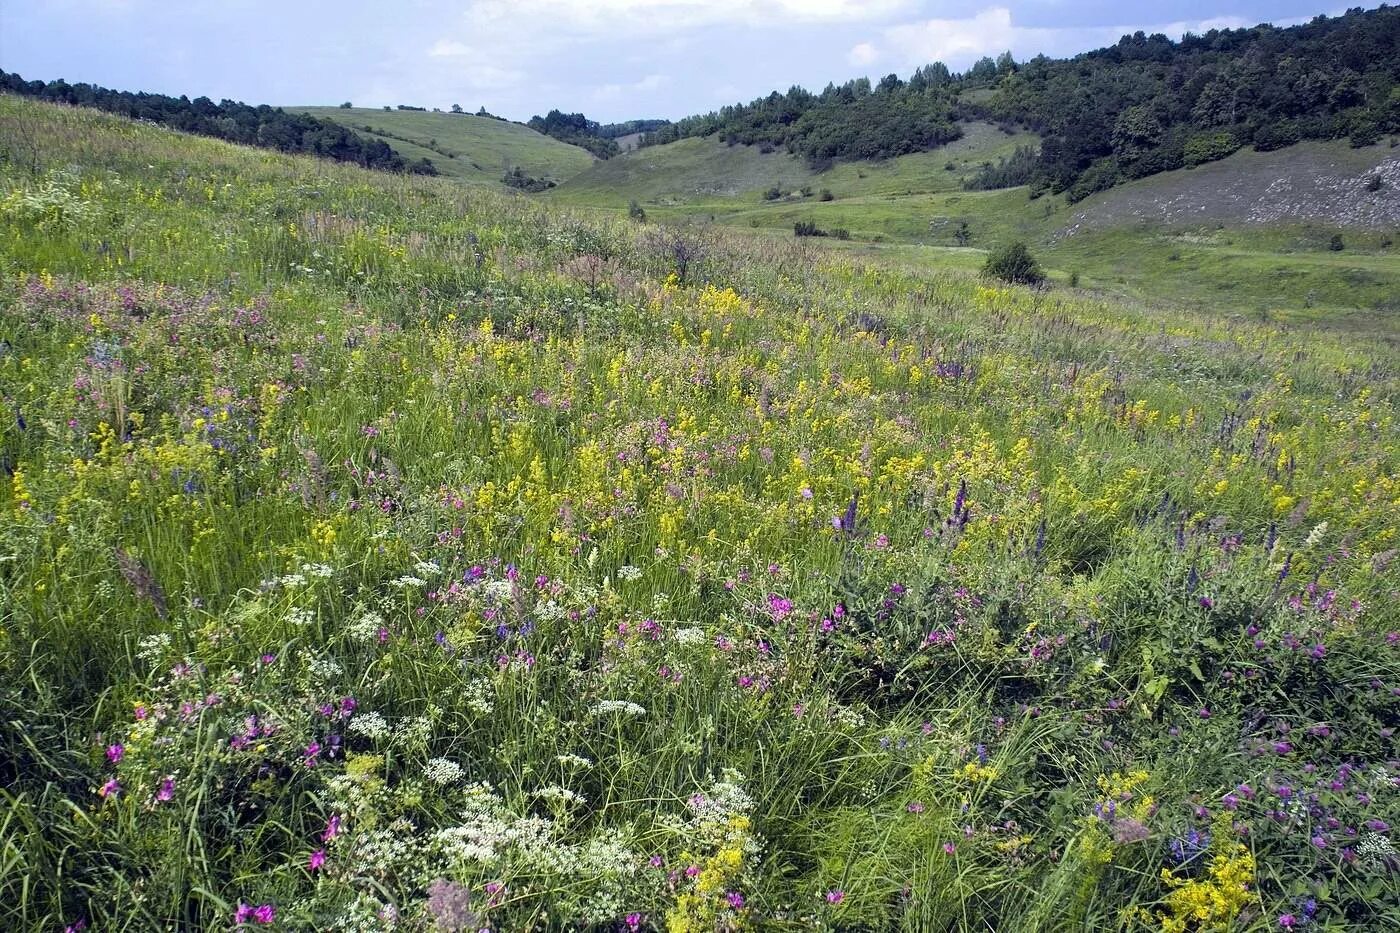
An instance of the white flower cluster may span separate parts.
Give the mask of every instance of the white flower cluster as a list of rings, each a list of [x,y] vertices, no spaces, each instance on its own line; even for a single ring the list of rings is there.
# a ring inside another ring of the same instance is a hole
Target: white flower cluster
[[[863,728],[867,720],[863,713],[853,708],[833,704],[829,714],[831,721],[835,724],[849,730]]]
[[[408,748],[420,747],[426,744],[432,735],[432,725],[428,718],[419,716],[400,720],[395,729],[395,740],[400,746]]]
[[[419,577],[408,575],[403,575],[391,581],[390,585],[399,589],[417,588],[426,586],[427,581]]]
[[[372,739],[381,739],[389,734],[389,725],[386,719],[380,714],[376,712],[359,713],[352,718],[346,730]]]
[[[534,794],[545,801],[558,801],[568,805],[582,805],[587,802],[584,796],[570,789],[557,785],[551,785],[538,789]]]
[[[731,769],[726,769],[721,779],[712,783],[709,788],[693,795],[687,801],[687,807],[695,820],[700,823],[727,824],[732,817],[747,814],[753,807],[753,800],[742,787],[743,775]]]
[[[424,561],[420,560],[415,565],[414,569],[416,574],[425,577],[432,577],[441,573],[441,567],[436,561],[428,560]]]
[[[1392,858],[1397,853],[1390,839],[1375,832],[1367,832],[1361,839],[1355,850],[1365,863],[1378,866]]]
[[[315,619],[315,615],[310,609],[294,607],[288,610],[286,621],[291,625],[299,627],[305,627],[311,625]]]
[[[539,621],[546,622],[556,621],[563,618],[566,614],[566,610],[553,600],[545,600],[535,606],[534,611],[534,615]]]
[[[481,678],[464,684],[462,698],[467,709],[476,714],[482,716],[490,715],[494,709],[494,685],[488,678]]]
[[[300,569],[305,575],[322,579],[328,579],[334,575],[334,569],[324,564],[308,563],[303,563]]]
[[[384,618],[379,614],[372,611],[367,611],[350,622],[346,629],[347,633],[354,640],[366,642],[374,641],[378,636],[380,629],[384,627]]]
[[[640,716],[645,715],[646,709],[635,702],[623,700],[601,700],[596,703],[591,711],[593,716],[602,716],[620,713],[632,716]]]
[[[442,786],[453,784],[461,780],[465,773],[461,765],[449,759],[438,757],[429,760],[424,769],[424,775],[427,780]]]
[[[307,660],[307,669],[312,676],[321,681],[330,681],[343,673],[343,667],[335,660],[331,658],[314,657]]]
[[[487,601],[496,605],[503,605],[512,598],[514,584],[509,580],[494,580],[486,583],[484,587],[484,594]]]
[[[685,645],[692,645],[706,642],[706,634],[702,628],[698,627],[687,627],[674,630],[673,635],[674,639],[680,644]]]
[[[620,579],[628,581],[635,581],[643,575],[641,569],[631,565],[624,565],[618,569],[617,574]]]
[[[156,663],[169,651],[172,641],[171,635],[167,633],[156,633],[141,637],[138,643],[137,658],[150,663]]]
[[[586,757],[571,753],[567,753],[556,756],[559,763],[567,767],[582,768],[590,768],[593,762]]]
[[[292,573],[279,577],[276,581],[278,585],[285,589],[295,589],[305,585],[307,581],[305,575],[298,573]]]

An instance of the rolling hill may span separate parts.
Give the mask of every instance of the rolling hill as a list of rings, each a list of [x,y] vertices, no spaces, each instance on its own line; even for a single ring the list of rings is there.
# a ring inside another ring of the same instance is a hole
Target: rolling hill
[[[692,218],[790,235],[797,222],[850,233],[844,248],[920,255],[920,262],[971,269],[980,265],[986,249],[1017,238],[1028,242],[1061,279],[1154,302],[1168,300],[1207,310],[1309,318],[1340,326],[1394,329],[1400,300],[1400,152],[1385,143],[1353,149],[1346,141],[1309,141],[1266,153],[1245,149],[1212,163],[1124,183],[1071,204],[1065,195],[1033,196],[1026,186],[984,191],[964,191],[963,184],[983,162],[995,162],[1038,138],[977,122],[965,124],[963,138],[939,149],[879,162],[846,162],[816,173],[798,156],[706,137],[650,146],[596,164],[545,195],[551,201],[580,207],[616,209],[636,199],[653,220]],[[957,233],[965,223],[969,240],[960,244]],[[1333,249],[1333,235],[1340,236],[1343,250]]]
[[[428,158],[443,177],[500,186],[504,172],[517,166],[532,177],[560,182],[590,167],[595,158],[579,147],[553,139],[523,125],[489,117],[464,114],[360,108],[289,106],[286,110],[330,120],[372,139],[381,139],[409,159]]]
[[[1377,930],[1399,928],[1392,829],[1400,818],[1400,655],[1400,351],[1373,339],[1085,293],[1011,286],[948,268],[929,247],[801,242],[742,229],[657,229],[477,186],[235,145],[94,111],[0,96],[0,930],[589,930],[633,933],[738,931]],[[960,197],[1027,218],[1025,192],[854,195],[933,168],[917,162],[853,178],[829,206]]]

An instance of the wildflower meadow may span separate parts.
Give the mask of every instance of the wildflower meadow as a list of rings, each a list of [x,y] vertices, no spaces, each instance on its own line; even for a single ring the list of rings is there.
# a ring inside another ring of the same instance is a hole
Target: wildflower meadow
[[[1180,313],[1068,290],[1010,287],[808,242],[562,211],[442,179],[394,176],[189,137],[95,113],[0,96],[0,136],[31,144],[34,157],[0,162],[0,922],[5,930],[725,931],[752,930],[1379,930],[1400,927],[1400,745],[1400,357],[1394,345],[1221,314]]]

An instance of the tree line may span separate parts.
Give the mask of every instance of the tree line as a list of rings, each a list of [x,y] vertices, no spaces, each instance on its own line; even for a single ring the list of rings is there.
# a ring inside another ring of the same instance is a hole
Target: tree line
[[[85,83],[71,84],[61,79],[53,81],[26,80],[17,74],[0,71],[0,91],[51,101],[94,108],[186,132],[284,152],[308,154],[387,171],[438,174],[430,159],[408,160],[382,140],[368,139],[335,122],[264,105],[255,106],[226,99],[216,103],[207,97],[177,97],[141,92],[120,91]]]
[[[1032,129],[1043,137],[1038,152],[1020,152],[970,179],[972,188],[1031,184],[1032,194],[1065,192],[1072,201],[1129,179],[1219,159],[1244,146],[1273,150],[1305,139],[1350,138],[1355,146],[1369,145],[1400,129],[1400,8],[1384,5],[1286,28],[1267,25],[1184,36],[1180,41],[1140,32],[1122,38],[1116,45],[1064,59],[1037,58],[1019,65],[1010,54],[982,59],[961,75],[936,62],[918,69],[906,80],[892,73],[874,83],[863,77],[813,93],[799,87],[668,124],[643,135],[642,146],[699,136],[724,138],[725,142],[785,148],[820,168],[836,160],[880,159],[938,147],[960,136],[959,121],[982,119]]]
[[[616,139],[631,134],[652,131],[668,125],[669,121],[654,119],[639,119],[619,123],[601,124],[587,118],[583,113],[565,113],[553,108],[545,117],[534,115],[526,125],[540,133],[583,148],[602,160],[616,155],[621,151]]]

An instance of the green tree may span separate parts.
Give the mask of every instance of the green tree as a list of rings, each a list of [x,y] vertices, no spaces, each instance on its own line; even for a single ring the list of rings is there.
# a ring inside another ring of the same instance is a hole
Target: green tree
[[[1045,275],[1037,260],[1033,257],[1025,243],[1017,241],[993,251],[988,257],[983,270],[985,274],[1009,283],[1028,285],[1038,285],[1044,282]]]

